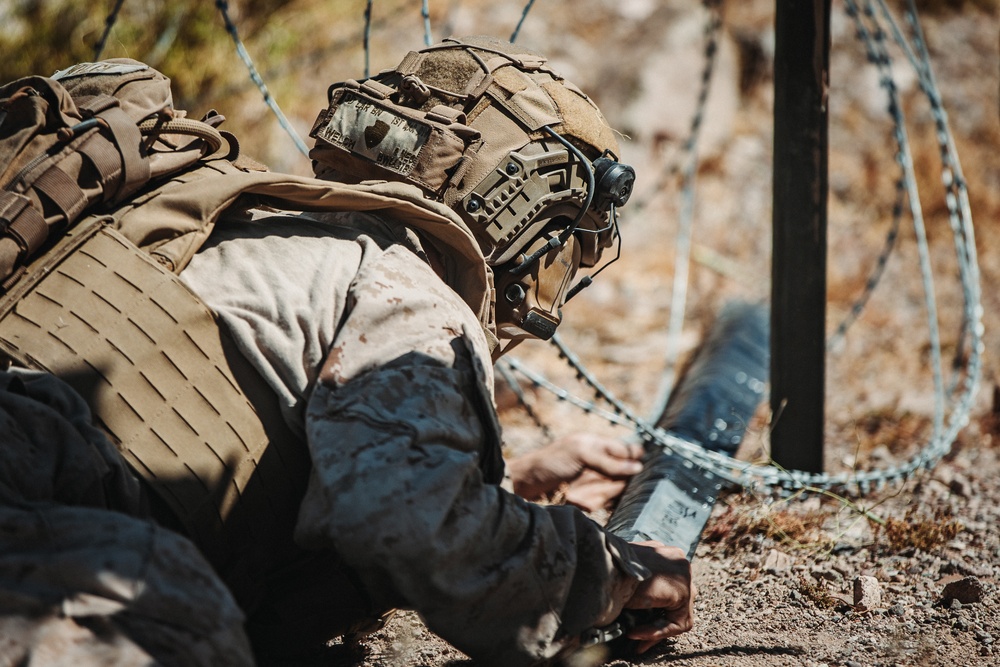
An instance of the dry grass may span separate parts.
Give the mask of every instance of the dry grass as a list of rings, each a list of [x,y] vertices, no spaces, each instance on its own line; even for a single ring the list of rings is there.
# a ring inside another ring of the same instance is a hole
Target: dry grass
[[[702,538],[705,543],[718,545],[725,553],[730,554],[747,548],[756,540],[769,540],[796,547],[820,547],[829,541],[823,531],[827,514],[821,510],[804,510],[800,507],[795,508],[770,506],[762,504],[755,509],[728,505],[722,514],[714,517],[707,525]]]
[[[931,551],[951,541],[964,529],[963,525],[952,517],[951,511],[945,507],[938,507],[929,513],[922,511],[915,507],[911,507],[902,519],[887,518],[882,526],[875,525],[876,541],[884,552],[896,553],[911,550]]]
[[[799,581],[798,592],[811,601],[818,607],[826,609],[831,609],[842,604],[841,600],[833,596],[825,585],[821,582],[812,581],[806,577],[801,577]]]
[[[892,454],[905,453],[911,446],[925,441],[931,432],[933,422],[928,416],[906,411],[901,412],[887,408],[874,410],[865,414],[856,420],[855,427],[859,453],[868,453],[880,445],[885,445]]]

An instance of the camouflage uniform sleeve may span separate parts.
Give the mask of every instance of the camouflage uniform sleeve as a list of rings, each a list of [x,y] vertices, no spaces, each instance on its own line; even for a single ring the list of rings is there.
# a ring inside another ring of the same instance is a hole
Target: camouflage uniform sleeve
[[[429,627],[482,664],[529,665],[553,656],[590,626],[611,622],[631,595],[642,573],[626,544],[609,535],[575,508],[534,506],[484,480],[479,462],[490,438],[475,402],[482,378],[475,365],[490,357],[473,315],[426,266],[390,249],[377,263],[364,263],[352,289],[351,303],[309,403],[306,427],[314,468],[298,520],[297,537],[305,547],[333,547],[358,572],[368,590],[382,605],[419,610]]]

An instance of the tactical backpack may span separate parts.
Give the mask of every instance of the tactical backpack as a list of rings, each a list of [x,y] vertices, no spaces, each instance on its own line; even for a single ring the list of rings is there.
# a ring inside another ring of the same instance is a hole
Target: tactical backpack
[[[169,78],[147,65],[130,59],[115,59],[77,65],[47,77],[29,76],[0,87],[0,289],[6,291],[17,282],[27,261],[49,241],[75,223],[85,211],[111,208],[129,198],[149,182],[183,170],[204,157],[229,146],[215,127],[224,119],[213,112],[203,122],[185,118],[183,112],[173,108]]]

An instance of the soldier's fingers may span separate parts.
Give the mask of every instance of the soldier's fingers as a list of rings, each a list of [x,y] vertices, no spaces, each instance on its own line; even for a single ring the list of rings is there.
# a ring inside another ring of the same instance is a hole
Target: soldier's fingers
[[[619,496],[625,488],[626,482],[622,480],[609,479],[602,477],[597,478],[596,473],[591,473],[594,479],[585,473],[581,478],[571,483],[566,487],[565,496],[565,501],[587,511],[594,511],[608,506],[612,500]]]
[[[631,639],[652,645],[663,640],[689,631],[693,625],[690,615],[685,613],[674,616],[658,619],[653,623],[635,628],[626,635]]]
[[[636,474],[642,470],[642,464],[637,457],[633,456],[633,452],[629,445],[620,441],[609,441],[599,446],[594,448],[583,457],[583,462],[589,467],[610,477],[626,477]]]

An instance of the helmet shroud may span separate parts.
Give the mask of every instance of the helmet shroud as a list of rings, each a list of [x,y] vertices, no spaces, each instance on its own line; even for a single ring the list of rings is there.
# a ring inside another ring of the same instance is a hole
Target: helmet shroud
[[[541,231],[540,213],[557,204],[580,205],[586,183],[569,152],[541,129],[548,125],[593,160],[608,151],[618,154],[618,140],[596,105],[575,86],[554,72],[540,54],[515,44],[483,36],[448,40],[417,52],[410,52],[395,69],[387,70],[364,82],[349,81],[330,87],[330,106],[321,113],[310,134],[317,140],[311,154],[317,176],[343,181],[404,180],[419,186],[430,196],[454,208],[471,226],[491,266],[509,261]],[[592,225],[602,225],[596,214]]]
[[[335,84],[329,89],[329,106],[321,112],[310,134],[317,140],[310,154],[317,177],[341,181],[400,180],[419,186],[428,197],[448,205],[464,220],[477,240],[487,263],[497,271],[523,260],[527,247],[537,248],[539,237],[552,238],[553,225],[576,232],[576,250],[546,264],[561,267],[570,254],[576,259],[569,278],[578,266],[593,267],[616,236],[607,211],[590,206],[594,161],[608,154],[617,160],[618,139],[595,104],[575,86],[554,72],[539,53],[495,38],[482,36],[454,39],[406,55],[398,66],[369,79]],[[564,293],[546,307],[556,322]],[[537,271],[525,272],[524,280],[537,279]],[[558,239],[566,244],[568,233]]]

